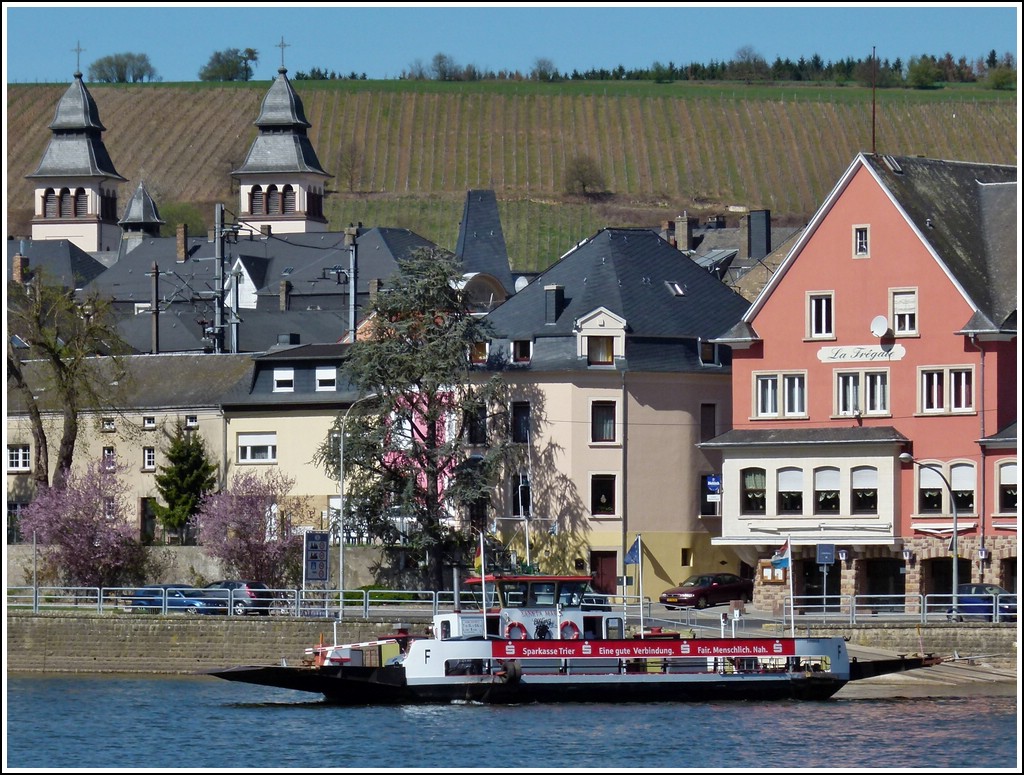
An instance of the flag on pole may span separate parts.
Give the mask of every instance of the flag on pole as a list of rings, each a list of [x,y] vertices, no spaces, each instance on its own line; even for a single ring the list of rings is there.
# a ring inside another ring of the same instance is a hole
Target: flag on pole
[[[777,569],[784,568],[789,568],[791,563],[791,545],[788,538],[783,545],[777,550],[771,559],[771,563],[772,567]]]
[[[474,569],[478,572],[482,571],[482,563],[483,563],[481,547],[482,543],[482,539],[481,541],[477,546],[475,552],[474,564]]]
[[[641,555],[641,540],[638,534],[633,544],[625,556],[624,560],[624,564],[639,564]]]

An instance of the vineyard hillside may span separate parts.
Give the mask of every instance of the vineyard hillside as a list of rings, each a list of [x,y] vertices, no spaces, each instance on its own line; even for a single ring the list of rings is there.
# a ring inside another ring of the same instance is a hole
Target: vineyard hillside
[[[324,168],[333,175],[325,208],[332,230],[354,223],[408,228],[446,247],[454,248],[466,190],[495,189],[513,267],[524,272],[545,267],[579,240],[608,225],[656,226],[683,213],[738,218],[738,208],[769,209],[775,223],[794,226],[805,223],[858,152],[866,151],[1016,165],[1017,107],[1015,98],[978,89],[921,95],[907,90],[873,92],[863,88],[756,87],[679,84],[425,84],[414,82],[292,81],[312,125],[308,132]],[[128,180],[119,191],[120,209],[141,179],[160,206],[190,202],[211,219],[216,201],[237,210],[237,184],[229,173],[241,165],[257,131],[254,123],[269,82],[114,85],[88,84],[106,131],[102,137],[118,172]],[[7,90],[7,237],[29,235],[34,187],[25,176],[35,171],[51,135],[48,128],[66,84],[11,84]],[[564,171],[578,154],[596,160],[604,190],[585,198],[565,195]]]

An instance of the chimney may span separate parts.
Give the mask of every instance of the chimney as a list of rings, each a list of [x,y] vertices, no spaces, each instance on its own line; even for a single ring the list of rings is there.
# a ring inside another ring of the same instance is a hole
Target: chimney
[[[555,324],[564,307],[564,287],[559,285],[547,285],[545,288],[545,324]]]
[[[289,302],[290,282],[287,280],[281,280],[279,291],[279,308],[281,312],[286,312],[289,308]]]
[[[750,212],[749,221],[749,258],[759,261],[767,256],[771,251],[771,235],[770,210],[759,210]]]
[[[371,301],[376,299],[379,292],[381,282],[379,278],[371,278],[368,283],[369,293],[369,297]]]
[[[19,285],[23,285],[28,279],[28,273],[29,259],[20,250],[13,256],[12,273],[12,283]]]
[[[260,233],[262,237],[267,238],[271,236],[272,232],[272,228],[271,224],[262,224],[260,227]]]
[[[683,252],[687,252],[693,250],[693,223],[685,211],[681,216],[677,216],[675,226],[675,240],[677,249]]]
[[[188,251],[188,231],[186,223],[179,223],[176,228],[176,259],[178,263],[182,263],[186,260]]]
[[[748,212],[740,216],[739,225],[738,248],[737,259],[741,264],[746,262],[750,255],[750,228],[751,214]]]

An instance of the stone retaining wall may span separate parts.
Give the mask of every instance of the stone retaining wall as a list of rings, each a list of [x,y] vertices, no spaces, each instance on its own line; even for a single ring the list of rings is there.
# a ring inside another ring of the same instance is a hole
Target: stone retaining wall
[[[180,615],[123,615],[8,612],[6,639],[7,670],[13,672],[110,672],[183,673],[247,664],[300,663],[305,649],[334,639],[334,620],[283,617],[191,617]],[[1017,663],[1017,626],[1012,624],[938,623],[933,625],[899,624],[798,627],[797,636],[841,636],[849,639],[850,644],[907,654],[920,653],[975,655],[1003,655],[989,661]],[[365,641],[393,631],[398,623],[392,619],[348,620],[337,623],[338,639],[348,642]],[[423,622],[412,624],[411,633],[422,632]],[[771,627],[762,634],[771,635]]]

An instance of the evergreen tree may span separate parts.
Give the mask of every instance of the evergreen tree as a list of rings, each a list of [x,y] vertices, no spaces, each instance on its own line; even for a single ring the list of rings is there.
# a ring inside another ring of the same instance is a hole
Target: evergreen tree
[[[176,425],[166,456],[168,463],[160,467],[155,479],[157,489],[166,505],[157,504],[153,507],[157,517],[166,530],[179,533],[181,543],[186,543],[185,536],[190,520],[196,513],[204,496],[215,488],[217,477],[217,466],[210,461],[203,439],[197,433],[189,432],[180,420]]]

